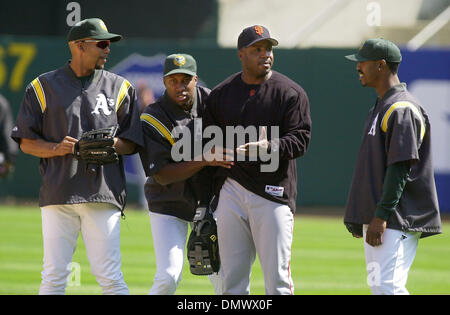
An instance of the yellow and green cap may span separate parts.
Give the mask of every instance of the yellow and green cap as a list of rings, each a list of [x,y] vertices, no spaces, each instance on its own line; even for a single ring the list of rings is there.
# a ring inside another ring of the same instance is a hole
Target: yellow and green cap
[[[197,65],[195,59],[191,55],[182,53],[176,53],[178,54],[173,54],[166,57],[164,67],[163,73],[164,77],[170,75],[178,73],[182,73],[187,74],[192,76],[196,76],[197,69]]]

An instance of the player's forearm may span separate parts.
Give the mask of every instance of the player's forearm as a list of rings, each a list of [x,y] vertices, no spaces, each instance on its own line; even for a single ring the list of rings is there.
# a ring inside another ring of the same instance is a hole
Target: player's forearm
[[[23,138],[20,143],[20,147],[23,152],[37,157],[44,158],[49,158],[63,155],[58,149],[59,143],[49,142],[45,141],[41,139],[29,139]]]
[[[172,163],[166,165],[156,173],[153,177],[158,183],[162,185],[166,185],[186,180],[191,177],[205,167],[208,164],[204,161],[186,161],[188,162]]]

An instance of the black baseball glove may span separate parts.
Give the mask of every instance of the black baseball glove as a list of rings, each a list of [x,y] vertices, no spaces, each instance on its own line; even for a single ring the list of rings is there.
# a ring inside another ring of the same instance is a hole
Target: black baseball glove
[[[88,164],[94,164],[101,165],[113,163],[117,163],[119,159],[118,155],[114,146],[114,137],[119,126],[112,126],[112,127],[93,130],[83,133],[81,137],[75,146],[75,151],[74,153],[76,158],[84,161]]]
[[[220,267],[220,261],[217,231],[217,226],[209,207],[200,207],[197,208],[192,230],[187,245],[187,256],[189,263],[191,273],[195,275],[209,275],[215,272],[218,272]]]

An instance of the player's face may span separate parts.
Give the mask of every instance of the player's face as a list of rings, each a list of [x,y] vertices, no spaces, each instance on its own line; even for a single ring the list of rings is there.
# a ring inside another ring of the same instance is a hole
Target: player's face
[[[191,76],[187,74],[177,73],[164,77],[163,81],[166,88],[167,93],[170,99],[179,105],[185,110],[189,110],[194,102],[196,87],[198,80],[198,76]]]
[[[376,87],[379,80],[380,75],[379,66],[379,62],[377,61],[366,61],[362,62],[358,62],[357,65],[356,69],[359,75],[359,79],[362,85],[366,87]]]
[[[273,63],[274,59],[272,45],[269,40],[262,40],[248,47],[239,50],[239,57],[242,63],[243,71],[249,75],[253,77],[258,78],[265,77],[271,70]]]
[[[107,61],[107,57],[110,52],[110,41],[106,40],[98,41],[90,39],[85,39],[82,43],[84,51],[84,60],[88,65],[92,66],[96,69],[103,69],[105,64]]]

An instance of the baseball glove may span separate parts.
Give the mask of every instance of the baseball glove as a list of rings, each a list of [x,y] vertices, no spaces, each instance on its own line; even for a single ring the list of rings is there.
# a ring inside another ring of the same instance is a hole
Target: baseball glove
[[[105,165],[103,164],[117,163],[119,160],[118,155],[114,146],[114,137],[119,126],[113,126],[111,127],[93,130],[83,133],[81,137],[75,146],[75,151],[74,153],[76,158],[84,161],[88,164]]]
[[[220,261],[217,232],[217,226],[209,207],[200,207],[197,208],[192,230],[187,245],[187,256],[189,263],[191,273],[195,275],[209,275],[215,272],[218,272],[220,267]]]

